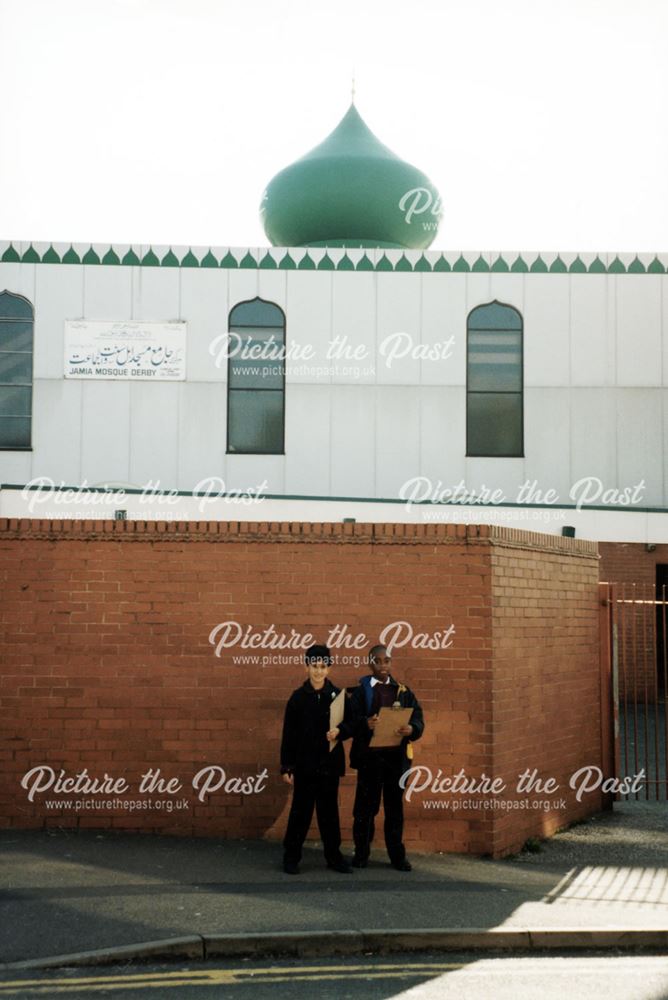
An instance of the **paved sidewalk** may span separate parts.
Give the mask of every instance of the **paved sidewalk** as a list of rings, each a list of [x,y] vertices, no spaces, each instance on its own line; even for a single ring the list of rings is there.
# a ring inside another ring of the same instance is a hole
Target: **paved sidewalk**
[[[189,935],[210,935],[367,930],[527,929],[533,932],[553,929],[668,930],[668,804],[623,803],[614,810],[547,841],[540,852],[497,862],[454,855],[413,856],[413,873],[398,873],[388,865],[383,851],[375,850],[369,868],[343,876],[327,870],[317,847],[306,850],[300,877],[287,876],[280,871],[281,849],[279,843],[176,838],[64,830],[0,832],[0,962],[5,963],[158,941]]]

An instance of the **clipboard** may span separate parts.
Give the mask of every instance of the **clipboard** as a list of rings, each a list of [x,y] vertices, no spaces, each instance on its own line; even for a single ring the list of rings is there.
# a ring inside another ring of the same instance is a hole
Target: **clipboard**
[[[409,723],[413,710],[412,708],[402,708],[382,707],[379,712],[378,719],[369,744],[370,748],[398,747],[405,737],[396,734],[396,730],[401,728]]]
[[[345,711],[345,690],[341,690],[337,696],[331,703],[330,707],[329,728],[332,729],[337,728],[343,720]],[[329,747],[330,752],[334,749],[339,739],[330,742]]]

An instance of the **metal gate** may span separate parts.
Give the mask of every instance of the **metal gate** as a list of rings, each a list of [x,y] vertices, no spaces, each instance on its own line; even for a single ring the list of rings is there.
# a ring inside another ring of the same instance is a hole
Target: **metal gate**
[[[627,780],[628,792],[618,797],[625,800],[668,801],[668,721],[666,713],[666,702],[668,690],[668,589],[650,584],[601,584],[602,607],[606,609],[602,619],[602,652],[608,662],[608,678],[603,677],[602,709],[607,701],[609,722],[603,726],[604,749],[608,743],[614,776]]]

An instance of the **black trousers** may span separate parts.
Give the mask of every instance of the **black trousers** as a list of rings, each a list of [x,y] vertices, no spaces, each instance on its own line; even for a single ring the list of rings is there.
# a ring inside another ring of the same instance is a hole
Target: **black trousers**
[[[353,814],[353,837],[355,845],[355,856],[363,861],[368,859],[375,831],[375,818],[378,813],[382,795],[384,810],[384,834],[386,847],[390,860],[394,863],[403,861],[406,855],[403,839],[403,791],[399,785],[399,780],[405,769],[405,763],[401,755],[385,755],[380,751],[371,751],[367,760],[357,771],[357,783]]]
[[[339,779],[338,775],[306,775],[295,772],[294,779],[292,803],[284,842],[285,860],[297,863],[301,858],[303,844],[310,826],[315,808],[318,826],[323,844],[325,857],[328,863],[335,863],[341,859],[341,838],[338,807],[338,793]]]

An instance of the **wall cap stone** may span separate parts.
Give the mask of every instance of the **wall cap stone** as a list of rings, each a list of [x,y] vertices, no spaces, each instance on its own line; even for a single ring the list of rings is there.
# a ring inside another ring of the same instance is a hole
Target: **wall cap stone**
[[[60,519],[0,518],[0,539],[65,541],[200,542],[272,542],[287,543],[382,544],[480,545],[504,548],[528,549],[598,559],[598,543],[586,540],[528,531],[504,526],[470,524],[352,523],[310,522],[113,520],[109,519]]]

